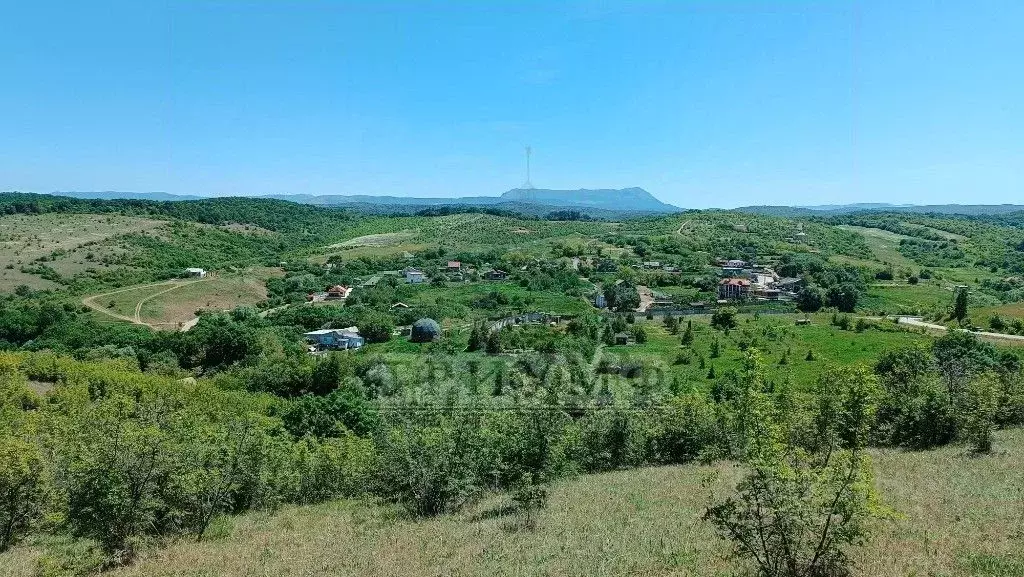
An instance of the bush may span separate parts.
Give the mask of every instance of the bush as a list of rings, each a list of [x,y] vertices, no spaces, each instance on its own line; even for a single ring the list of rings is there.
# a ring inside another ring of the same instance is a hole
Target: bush
[[[41,519],[46,500],[47,493],[44,464],[39,448],[34,445],[12,437],[0,437],[0,554],[15,543]]]
[[[959,419],[959,426],[962,440],[968,443],[976,453],[989,453],[992,449],[995,420],[999,404],[1000,381],[996,375],[989,373],[975,378],[970,381],[959,404],[956,413]]]
[[[739,393],[742,414],[737,415],[743,459],[750,471],[737,486],[735,494],[710,506],[704,514],[720,534],[733,542],[735,555],[750,562],[761,577],[844,577],[850,575],[849,547],[864,540],[869,534],[871,520],[882,513],[874,491],[870,462],[862,450],[875,413],[874,388],[869,375],[855,371],[833,375],[822,381],[823,394],[816,418],[818,424],[811,451],[792,444],[786,416],[765,393],[759,358],[754,352],[748,358]]]
[[[709,508],[705,515],[721,535],[733,542],[735,555],[752,563],[761,577],[845,577],[851,574],[847,548],[862,541],[869,535],[870,521],[881,514],[873,490],[869,461],[858,452],[836,452],[824,457],[810,455],[796,450],[782,455],[758,459],[752,466],[752,470],[737,486],[736,494]]]
[[[395,326],[391,317],[382,313],[374,313],[366,316],[358,325],[359,332],[369,343],[379,343],[386,342],[391,339]]]
[[[736,319],[737,311],[735,308],[729,307],[723,307],[718,309],[712,314],[711,321],[711,326],[720,330],[727,331],[736,327],[737,323]]]
[[[808,286],[799,291],[797,295],[796,301],[798,309],[802,312],[816,312],[824,306],[826,297],[824,291],[818,287]]]
[[[829,306],[834,307],[841,312],[850,313],[855,310],[860,294],[856,286],[851,283],[843,283],[843,284],[830,287],[826,294],[826,301]]]
[[[406,422],[387,427],[377,438],[378,464],[376,483],[378,493],[404,506],[411,513],[422,516],[431,516],[458,510],[479,493],[481,480],[477,475],[476,457],[478,453],[477,429],[469,419],[445,416],[434,423],[419,425]]]

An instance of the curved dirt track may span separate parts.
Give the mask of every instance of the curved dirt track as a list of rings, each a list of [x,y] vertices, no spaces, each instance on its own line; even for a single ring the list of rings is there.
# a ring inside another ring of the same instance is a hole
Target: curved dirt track
[[[144,303],[154,298],[182,287],[208,280],[209,279],[198,279],[185,282],[169,281],[133,286],[83,298],[81,303],[91,309],[116,319],[125,321],[155,329],[155,325],[141,321],[141,308]],[[96,300],[120,293],[158,286],[169,286],[164,290],[158,291],[139,300],[136,304],[133,317],[116,313],[97,303]],[[196,324],[192,321],[188,321],[182,325],[181,331],[187,330]]]

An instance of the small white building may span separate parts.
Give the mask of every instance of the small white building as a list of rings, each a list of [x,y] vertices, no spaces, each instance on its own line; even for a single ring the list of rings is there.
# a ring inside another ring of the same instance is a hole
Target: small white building
[[[185,268],[185,276],[195,278],[205,278],[207,275],[207,271],[204,269],[191,267],[193,268]]]
[[[405,269],[405,276],[406,282],[414,284],[418,284],[424,282],[425,278],[423,272],[417,269],[411,268]]]

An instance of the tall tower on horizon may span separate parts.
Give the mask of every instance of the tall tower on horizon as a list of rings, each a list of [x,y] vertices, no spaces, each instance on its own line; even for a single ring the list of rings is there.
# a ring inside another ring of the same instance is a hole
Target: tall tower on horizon
[[[535,188],[531,181],[531,165],[532,147],[528,145],[525,148],[526,170],[526,182],[520,187],[527,191],[531,191]],[[530,201],[534,201],[534,194],[531,192],[527,192],[525,200]]]

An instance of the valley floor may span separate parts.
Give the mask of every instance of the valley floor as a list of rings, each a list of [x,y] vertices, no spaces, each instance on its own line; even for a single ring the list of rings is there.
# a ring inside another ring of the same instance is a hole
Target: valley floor
[[[539,514],[535,529],[525,529],[515,518],[502,513],[503,498],[490,499],[462,513],[425,520],[408,519],[388,507],[341,501],[310,507],[288,507],[274,515],[252,514],[234,519],[220,537],[199,544],[185,540],[149,554],[133,566],[112,572],[117,576],[192,575],[300,575],[405,576],[448,575],[496,577],[534,575],[674,575],[731,576],[736,568],[724,559],[727,547],[700,518],[710,492],[727,491],[741,473],[731,465],[693,466],[651,468],[580,477],[557,484],[547,509]],[[854,552],[859,576],[935,575],[1005,577],[1024,574],[1024,429],[998,433],[995,454],[977,458],[954,446],[927,452],[875,451],[873,455],[879,489],[894,518],[880,523],[870,544]],[[33,548],[23,547],[0,558],[0,576],[28,575],[34,572]]]

